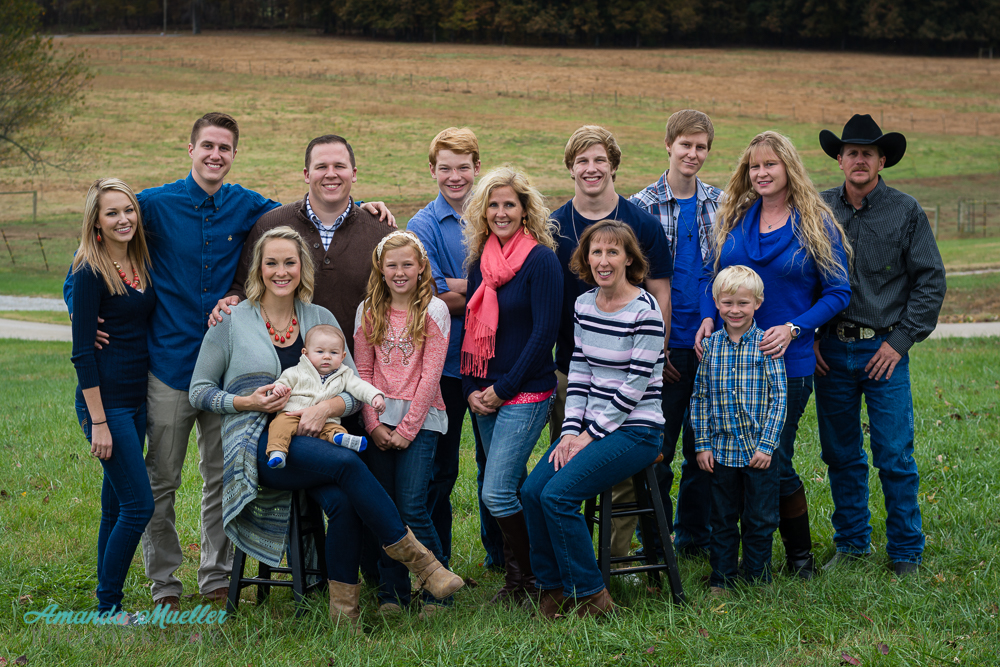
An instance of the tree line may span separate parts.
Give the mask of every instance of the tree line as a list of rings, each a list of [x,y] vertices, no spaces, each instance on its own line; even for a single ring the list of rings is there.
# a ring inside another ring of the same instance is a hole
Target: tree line
[[[207,29],[315,29],[325,33],[410,41],[450,41],[501,44],[568,46],[714,46],[737,45],[863,49],[907,52],[975,55],[981,48],[995,46],[1000,39],[1000,0],[710,0],[100,0],[35,0],[43,11],[43,24],[49,29],[110,31],[157,30],[164,25],[164,3],[168,30]]]

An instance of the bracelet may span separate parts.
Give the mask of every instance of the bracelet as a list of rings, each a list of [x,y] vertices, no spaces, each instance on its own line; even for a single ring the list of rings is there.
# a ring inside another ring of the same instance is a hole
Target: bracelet
[[[91,422],[91,425],[99,425],[106,424],[107,422],[107,420],[103,420],[105,421],[97,422]]]

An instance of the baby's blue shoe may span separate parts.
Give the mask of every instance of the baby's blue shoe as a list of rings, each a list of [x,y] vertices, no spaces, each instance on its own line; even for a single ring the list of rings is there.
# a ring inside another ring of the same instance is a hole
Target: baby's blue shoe
[[[276,469],[280,469],[285,467],[286,454],[284,452],[276,451],[270,454],[267,464],[269,468]]]

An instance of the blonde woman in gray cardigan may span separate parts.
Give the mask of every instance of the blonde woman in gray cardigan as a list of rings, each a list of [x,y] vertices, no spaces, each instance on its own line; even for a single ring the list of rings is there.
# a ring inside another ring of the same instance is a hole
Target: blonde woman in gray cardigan
[[[329,581],[331,619],[348,621],[351,629],[360,633],[358,568],[360,563],[362,522],[372,530],[390,557],[405,564],[415,574],[420,585],[435,597],[447,597],[463,585],[462,579],[441,566],[430,551],[420,544],[401,520],[394,504],[353,450],[334,446],[316,437],[329,417],[342,415],[357,406],[348,393],[295,412],[301,417],[297,436],[292,438],[284,469],[268,468],[266,426],[271,415],[285,407],[289,396],[274,393],[276,377],[299,361],[300,333],[320,324],[339,325],[329,310],[311,304],[314,268],[309,250],[298,233],[286,226],[264,233],[255,246],[247,286],[247,299],[232,309],[232,316],[206,332],[190,387],[190,402],[197,408],[223,414],[223,521],[226,533],[248,556],[277,567],[287,547],[287,529],[292,491],[303,489],[322,507],[328,518],[326,559]],[[343,362],[353,369],[354,363],[348,354]]]

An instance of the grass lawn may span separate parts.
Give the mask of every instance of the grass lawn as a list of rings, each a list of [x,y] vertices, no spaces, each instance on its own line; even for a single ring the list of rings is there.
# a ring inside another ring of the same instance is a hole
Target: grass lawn
[[[127,629],[25,624],[23,614],[57,603],[63,609],[95,609],[95,561],[101,472],[74,420],[73,399],[75,376],[69,361],[70,344],[1,341],[0,362],[9,385],[0,395],[0,554],[0,656],[10,663],[23,654],[31,665],[391,665],[839,665],[844,652],[867,665],[996,664],[998,597],[1000,586],[1000,500],[995,481],[1000,459],[1000,367],[995,340],[930,340],[913,348],[911,367],[915,404],[916,457],[921,473],[920,502],[927,542],[923,571],[900,583],[886,570],[883,502],[877,475],[871,474],[875,558],[862,568],[824,574],[807,583],[778,574],[772,587],[740,590],[724,604],[707,596],[707,562],[695,560],[680,561],[689,605],[676,608],[641,586],[613,582],[612,594],[625,608],[615,617],[599,622],[573,620],[552,624],[484,604],[502,581],[499,575],[483,571],[475,502],[474,462],[466,423],[460,477],[454,493],[455,571],[480,583],[457,594],[455,609],[424,624],[412,614],[388,622],[378,618],[369,588],[362,598],[367,637],[350,639],[329,624],[324,596],[316,596],[310,614],[295,620],[290,592],[276,592],[262,608],[249,603],[223,625]],[[796,462],[810,499],[816,555],[822,563],[832,555],[831,500],[819,449],[814,412],[808,409],[799,429]],[[177,524],[186,557],[178,573],[188,592],[195,591],[199,536],[197,450],[192,442],[177,505]],[[140,610],[150,603],[140,558],[136,557],[126,587],[125,605]],[[775,562],[783,562],[782,548],[775,543]]]

